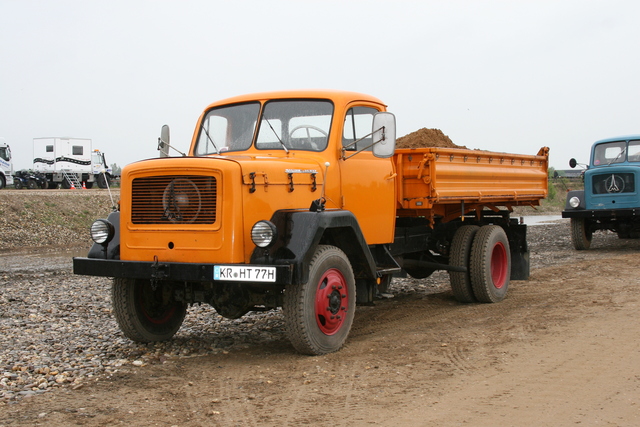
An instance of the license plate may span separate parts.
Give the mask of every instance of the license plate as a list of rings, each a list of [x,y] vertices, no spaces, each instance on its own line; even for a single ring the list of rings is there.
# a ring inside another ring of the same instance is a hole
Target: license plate
[[[214,266],[214,280],[227,281],[240,281],[263,282],[276,282],[276,267],[240,266],[228,266],[220,265],[218,266]]]

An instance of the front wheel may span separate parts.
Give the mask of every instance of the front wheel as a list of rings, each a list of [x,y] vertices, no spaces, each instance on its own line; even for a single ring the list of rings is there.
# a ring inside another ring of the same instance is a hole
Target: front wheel
[[[173,298],[173,287],[171,283],[159,282],[152,287],[151,280],[138,280],[123,278],[114,278],[112,289],[112,303],[114,315],[118,324],[124,335],[136,342],[151,342],[168,340],[178,331],[185,317],[187,305]]]
[[[109,185],[109,178],[104,174],[99,174],[97,177],[97,181],[96,179],[99,188],[104,189],[108,187]]]
[[[592,239],[592,232],[589,227],[588,220],[581,218],[571,218],[571,236],[573,245],[576,250],[584,250],[589,249]]]
[[[310,263],[308,281],[303,284],[294,284],[286,286],[283,307],[287,335],[294,347],[303,354],[320,355],[336,351],[342,347],[349,333],[355,315],[355,281],[353,272],[347,257],[342,250],[333,246],[319,245]]]
[[[506,296],[510,279],[511,259],[508,239],[503,228],[495,225],[488,225],[480,228],[473,240],[470,259],[470,277],[474,295],[479,302],[492,303],[501,301]]]

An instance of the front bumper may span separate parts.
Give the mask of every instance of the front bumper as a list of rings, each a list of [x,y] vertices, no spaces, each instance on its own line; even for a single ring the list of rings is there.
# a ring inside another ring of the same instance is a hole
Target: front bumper
[[[636,217],[640,217],[640,208],[630,208],[628,209],[601,209],[589,210],[585,209],[565,210],[561,213],[563,218],[568,218],[599,219],[627,218]]]
[[[94,276],[175,281],[200,282],[214,282],[214,268],[219,264],[207,264],[164,262],[149,262],[73,257],[73,270],[74,274]],[[268,282],[268,284],[284,285],[292,283],[293,265],[270,265],[276,269],[276,277],[275,282]],[[244,263],[242,267],[252,267]],[[229,283],[242,283],[237,280]],[[264,267],[256,264],[255,268]],[[225,282],[217,280],[215,282]]]

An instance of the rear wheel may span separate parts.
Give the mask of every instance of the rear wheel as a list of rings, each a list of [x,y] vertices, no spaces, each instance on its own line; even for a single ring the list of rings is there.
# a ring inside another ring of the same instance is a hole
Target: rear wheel
[[[294,347],[301,353],[313,355],[319,355],[333,352],[341,348],[346,340],[353,322],[355,310],[355,281],[352,269],[347,257],[339,248],[333,246],[321,245],[316,250],[309,267],[309,277],[306,283],[298,285],[290,285],[286,287],[283,306],[287,335]]]
[[[592,239],[592,231],[590,230],[588,220],[581,218],[571,218],[571,236],[573,245],[576,250],[584,250],[589,249]]]
[[[15,179],[14,181],[14,185],[17,190],[19,190],[23,188],[24,187],[22,181],[18,179]]]
[[[464,303],[469,303],[477,301],[474,295],[469,270],[469,263],[473,240],[480,227],[473,225],[466,225],[459,228],[456,232],[452,241],[450,251],[449,264],[452,266],[467,268],[467,272],[458,272],[450,271],[449,274],[453,294],[457,301]]]
[[[129,338],[137,342],[150,342],[168,340],[178,331],[185,317],[187,305],[173,298],[173,287],[170,283],[158,282],[154,287],[149,280],[138,280],[123,278],[115,278],[112,287],[112,302],[114,315],[123,333]]]
[[[478,301],[489,303],[500,302],[506,295],[510,279],[511,261],[509,243],[505,232],[500,226],[488,225],[480,228],[473,240],[470,259],[470,276],[473,292]]]
[[[27,185],[28,188],[31,189],[36,189],[38,187],[37,182],[33,179],[29,179]]]
[[[6,184],[5,177],[0,175],[0,189],[1,189],[5,188]],[[16,180],[15,182],[17,182]]]

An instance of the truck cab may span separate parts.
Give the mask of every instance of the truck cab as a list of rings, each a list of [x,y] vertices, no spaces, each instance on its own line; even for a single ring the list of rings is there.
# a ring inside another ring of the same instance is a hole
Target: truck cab
[[[593,144],[589,163],[583,175],[585,190],[571,191],[567,194],[566,204],[561,216],[571,219],[572,241],[576,250],[584,250],[590,247],[593,233],[599,230],[609,230],[617,233],[620,238],[636,238],[640,237],[640,172],[640,134],[599,140]],[[571,158],[570,165],[573,168],[577,166],[577,160]]]
[[[10,146],[4,142],[4,138],[0,138],[0,189],[4,188],[8,185],[12,185],[14,172],[11,153]]]

